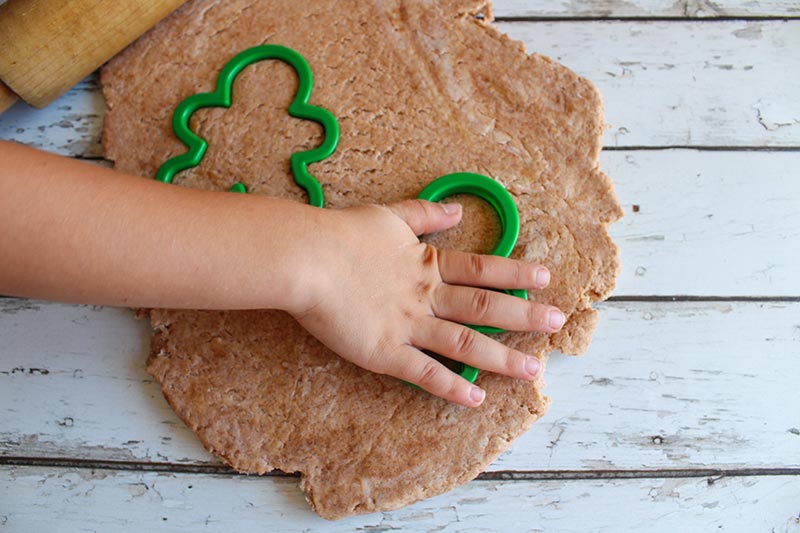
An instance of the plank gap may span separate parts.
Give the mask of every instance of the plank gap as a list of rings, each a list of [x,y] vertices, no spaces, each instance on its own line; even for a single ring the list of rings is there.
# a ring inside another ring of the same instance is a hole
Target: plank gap
[[[607,16],[551,16],[499,16],[494,18],[493,22],[513,23],[518,22],[642,22],[739,22],[766,21],[785,21],[800,20],[800,16],[792,15],[764,15],[730,16],[689,17],[683,16]]]
[[[800,467],[754,468],[743,467],[732,469],[706,468],[674,469],[613,469],[591,470],[508,470],[482,473],[475,479],[483,481],[581,480],[608,479],[697,478],[704,477],[719,479],[727,477],[766,476],[793,476],[800,475]],[[96,460],[41,457],[3,456],[0,460],[0,466],[18,466],[130,471],[184,473],[214,475],[238,475],[247,476],[253,474],[241,474],[225,464],[186,464],[170,462],[151,462]],[[262,475],[266,477],[299,478],[300,474],[275,470]]]
[[[777,302],[795,303],[800,302],[800,296],[719,296],[697,295],[626,295],[622,296],[612,296],[604,301],[615,302],[732,302],[764,303]]]
[[[654,151],[677,150],[691,150],[701,152],[800,152],[800,146],[723,146],[701,145],[668,145],[658,146],[636,145],[628,146],[604,146],[601,151],[611,152],[634,151]]]

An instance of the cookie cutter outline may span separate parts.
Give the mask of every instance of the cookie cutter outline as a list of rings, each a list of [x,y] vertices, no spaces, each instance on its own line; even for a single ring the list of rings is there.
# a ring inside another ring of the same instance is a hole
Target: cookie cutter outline
[[[280,60],[292,66],[298,78],[298,90],[288,109],[289,116],[319,123],[323,127],[324,135],[323,143],[312,149],[290,155],[290,164],[295,182],[307,193],[310,205],[324,207],[324,195],[320,182],[307,171],[307,165],[330,157],[338,146],[340,132],[337,120],[328,110],[308,103],[313,87],[313,74],[306,60],[293,49],[275,44],[261,44],[242,51],[225,64],[218,77],[215,91],[210,93],[198,93],[184,99],[176,108],[172,118],[173,131],[188,149],[185,153],[170,158],[158,168],[156,179],[165,183],[172,183],[176,174],[200,164],[208,148],[208,142],[193,132],[189,126],[190,118],[197,109],[212,107],[231,107],[233,83],[244,68],[254,63],[270,59]],[[456,194],[470,194],[483,199],[496,211],[501,223],[501,237],[491,254],[508,258],[516,243],[520,228],[519,214],[513,197],[500,183],[484,175],[466,172],[458,172],[439,177],[427,185],[417,198],[434,202]],[[477,368],[462,363],[458,375],[473,383],[480,372]],[[504,329],[489,326],[467,325],[483,334],[502,333]],[[246,193],[248,189],[240,181],[230,188],[231,192]],[[515,296],[527,299],[527,291],[519,289],[505,291]]]
[[[208,148],[208,142],[193,132],[189,126],[191,115],[199,109],[210,107],[231,107],[233,84],[237,76],[245,67],[263,60],[276,59],[288,64],[294,69],[298,79],[298,87],[295,97],[288,108],[289,116],[317,122],[324,128],[324,141],[313,149],[293,153],[290,157],[290,163],[295,182],[307,193],[310,205],[324,207],[324,196],[320,182],[308,172],[307,165],[320,161],[332,155],[338,145],[340,132],[337,120],[328,110],[308,103],[313,87],[313,74],[306,60],[297,52],[290,48],[274,44],[262,44],[247,49],[239,53],[225,65],[218,76],[215,91],[210,93],[197,93],[183,100],[176,108],[172,120],[173,133],[187,146],[188,151],[166,161],[159,168],[155,179],[170,184],[178,172],[197,166],[202,160]],[[235,192],[246,192],[246,186],[238,182],[230,189]]]

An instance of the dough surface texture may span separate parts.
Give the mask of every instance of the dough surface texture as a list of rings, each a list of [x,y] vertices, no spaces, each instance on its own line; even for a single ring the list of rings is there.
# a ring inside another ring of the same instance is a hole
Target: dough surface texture
[[[432,179],[453,172],[475,172],[498,179],[515,197],[521,216],[521,233],[512,257],[545,264],[553,273],[550,288],[530,292],[531,299],[559,306],[569,318],[563,330],[553,335],[505,333],[498,340],[544,360],[554,349],[574,355],[587,349],[598,318],[590,303],[606,298],[613,289],[619,266],[617,249],[608,235],[607,226],[622,215],[610,181],[598,166],[604,124],[601,98],[591,83],[546,57],[528,53],[492,27],[490,7],[486,1],[298,0],[192,0],[109,63],[101,74],[108,109],[103,134],[104,155],[120,170],[152,179],[161,163],[186,150],[171,131],[171,112],[188,95],[212,91],[220,68],[237,53],[257,44],[276,43],[295,49],[307,59],[315,76],[310,103],[330,110],[338,118],[342,136],[336,153],[308,169],[322,183],[328,208],[413,199]],[[328,351],[285,313],[270,310],[229,312],[150,310],[153,338],[148,370],[160,383],[170,405],[209,450],[239,471],[260,474],[276,469],[302,473],[301,486],[315,511],[327,519],[397,508],[447,491],[473,479],[545,413],[548,401],[541,391],[544,382],[527,383],[482,371],[477,382],[488,391],[484,405],[472,410],[449,404],[392,378],[364,371]],[[298,86],[292,70],[278,61],[250,65],[237,79],[231,109],[203,109],[194,114],[191,127],[211,145],[201,165],[176,176],[175,185],[224,191],[241,180],[252,193],[307,200],[290,176],[289,155],[319,145],[323,133],[316,123],[290,118],[285,111]],[[498,223],[492,210],[478,200],[464,196],[465,221],[429,240],[439,247],[489,253],[498,235]]]

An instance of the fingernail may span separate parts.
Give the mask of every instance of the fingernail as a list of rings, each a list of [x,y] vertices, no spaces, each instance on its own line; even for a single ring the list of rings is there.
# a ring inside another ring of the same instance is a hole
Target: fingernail
[[[459,213],[461,210],[461,205],[456,203],[443,203],[442,205],[444,212],[448,215],[453,215]]]
[[[472,386],[469,395],[471,400],[474,405],[480,405],[483,401],[485,397],[485,391],[480,388],[476,386]]]
[[[528,356],[525,360],[524,365],[526,373],[532,377],[535,377],[538,373],[540,369],[540,363],[538,359],[534,357]]]
[[[537,270],[535,277],[536,282],[539,287],[544,287],[548,285],[550,281],[550,273],[548,269],[542,267]]]
[[[564,325],[565,321],[565,317],[563,313],[559,310],[553,310],[549,311],[548,321],[550,328],[554,330],[558,330]]]

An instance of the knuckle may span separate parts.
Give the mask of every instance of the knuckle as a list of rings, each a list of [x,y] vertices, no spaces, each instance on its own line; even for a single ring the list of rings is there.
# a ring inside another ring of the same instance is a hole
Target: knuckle
[[[411,200],[413,201],[415,207],[414,208],[418,211],[420,215],[426,218],[430,217],[432,213],[431,206],[428,202],[418,199]]]
[[[439,253],[437,248],[429,243],[425,243],[422,254],[422,262],[425,267],[432,267],[438,263],[438,259]]]
[[[478,335],[476,331],[466,327],[462,327],[457,334],[454,343],[454,349],[456,354],[470,354],[475,351],[478,341]]]
[[[536,329],[543,329],[546,325],[545,313],[541,306],[531,302],[528,302],[526,309],[526,322]]]
[[[437,381],[441,370],[437,362],[430,358],[420,369],[417,384],[423,388],[428,389],[432,387]]]
[[[514,261],[511,263],[512,267],[512,274],[515,288],[527,286],[530,280],[531,276],[529,272],[528,266],[521,262],[517,261]]]
[[[525,356],[510,348],[506,348],[505,361],[505,369],[504,374],[512,376],[517,375],[524,375],[524,360]]]
[[[415,294],[420,302],[422,302],[429,299],[434,289],[434,285],[429,281],[421,281],[416,283],[414,289]],[[412,315],[410,314],[410,310],[404,310],[404,316],[407,318],[412,318]]]
[[[483,256],[475,254],[470,254],[468,257],[467,266],[469,275],[477,279],[482,279],[486,273],[487,267],[486,260]]]
[[[381,338],[376,344],[365,360],[362,366],[368,370],[381,374],[386,374],[388,370],[388,361],[390,353],[390,348],[391,343],[388,338]]]
[[[455,379],[451,383],[447,388],[447,392],[442,396],[446,399],[450,401],[456,401],[459,397],[464,397],[468,394],[460,392],[464,385],[464,384],[459,382],[459,380]]]
[[[478,320],[482,320],[486,318],[491,310],[492,306],[491,292],[484,290],[475,290],[472,297],[471,306],[474,314]]]

